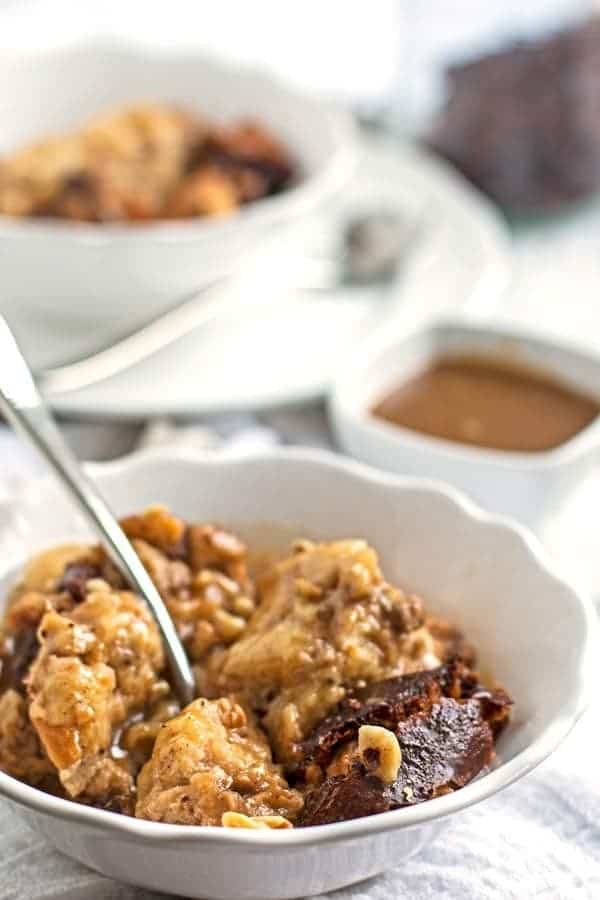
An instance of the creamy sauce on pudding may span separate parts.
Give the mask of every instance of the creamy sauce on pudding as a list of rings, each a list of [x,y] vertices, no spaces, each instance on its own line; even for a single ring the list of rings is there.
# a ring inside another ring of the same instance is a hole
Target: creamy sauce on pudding
[[[577,434],[594,420],[600,411],[600,404],[594,399],[544,374],[508,363],[470,355],[458,357],[444,357],[434,360],[426,369],[399,385],[373,407],[372,415],[396,425],[431,436],[455,442],[500,450],[528,452],[544,451],[559,446]]]

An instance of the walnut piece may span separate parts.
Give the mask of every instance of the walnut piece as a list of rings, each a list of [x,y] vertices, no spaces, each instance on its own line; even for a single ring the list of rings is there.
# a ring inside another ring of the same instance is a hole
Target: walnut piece
[[[398,740],[393,732],[384,727],[372,725],[362,725],[358,733],[358,752],[365,768],[380,779],[385,784],[392,784],[397,778],[402,760],[402,754]]]
[[[254,816],[250,817],[241,813],[233,812],[227,812],[223,814],[221,823],[223,827],[255,829],[274,829],[278,830],[292,828],[293,826],[291,822],[282,816]]]

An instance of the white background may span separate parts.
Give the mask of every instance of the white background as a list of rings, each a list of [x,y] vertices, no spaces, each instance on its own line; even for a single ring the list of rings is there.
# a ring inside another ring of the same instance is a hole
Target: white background
[[[411,105],[429,95],[431,68],[444,60],[518,38],[532,36],[580,14],[594,5],[592,0],[369,0],[196,0],[101,0],[0,0],[0,47],[56,44],[85,34],[118,33],[131,39],[175,46],[196,46],[242,61],[260,62],[305,87],[344,99],[369,101],[393,90],[405,105],[408,92]]]

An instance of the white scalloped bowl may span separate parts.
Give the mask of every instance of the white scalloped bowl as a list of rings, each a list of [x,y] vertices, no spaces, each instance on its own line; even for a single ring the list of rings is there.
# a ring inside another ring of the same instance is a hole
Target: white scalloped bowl
[[[139,225],[111,225],[0,218],[0,311],[6,314],[35,366],[53,364],[59,357],[50,337],[68,326],[71,342],[66,352],[72,356],[95,342],[151,318],[176,300],[228,272],[274,228],[286,225],[322,204],[346,182],[356,155],[354,126],[348,115],[283,84],[265,71],[228,64],[197,53],[135,47],[120,39],[105,38],[49,50],[1,51],[0,56],[0,156],[25,143],[79,125],[103,110],[138,101],[174,102],[220,123],[250,117],[266,124],[287,144],[299,168],[297,183],[280,194],[247,205],[231,216]]]
[[[92,466],[90,470],[117,513],[123,514],[152,503],[165,502],[184,517],[226,522],[249,534],[300,534],[319,538],[364,537],[378,549],[386,575],[401,586],[422,593],[429,607],[463,627],[479,649],[482,666],[505,685],[516,701],[512,723],[498,742],[499,761],[493,770],[456,793],[413,807],[338,824],[281,832],[257,832],[167,825],[132,819],[57,799],[0,773],[0,790],[29,824],[63,852],[110,877],[171,894],[220,900],[261,900],[302,897],[340,888],[402,863],[448,823],[447,817],[491,796],[532,770],[561,743],[585,708],[591,689],[597,627],[592,607],[551,571],[536,541],[517,525],[485,514],[453,490],[433,482],[389,476],[329,454],[306,451],[279,451],[237,460],[210,460],[166,452],[139,454],[108,465]],[[0,534],[0,546],[5,567],[42,545],[83,533],[57,488],[44,481],[26,491],[15,517]]]

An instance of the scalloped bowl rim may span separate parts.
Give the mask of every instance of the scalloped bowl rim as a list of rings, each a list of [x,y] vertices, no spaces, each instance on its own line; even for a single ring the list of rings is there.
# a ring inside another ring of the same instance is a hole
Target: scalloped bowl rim
[[[234,457],[208,458],[195,451],[159,449],[139,451],[109,463],[87,464],[91,476],[118,477],[130,469],[158,463],[183,464],[221,473],[230,467],[244,467],[287,460],[327,469],[351,480],[384,487],[400,496],[405,492],[416,491],[430,497],[444,498],[458,516],[476,523],[486,530],[509,536],[526,550],[531,563],[550,581],[578,600],[585,625],[579,664],[582,687],[572,699],[573,711],[563,719],[549,722],[535,739],[511,759],[456,792],[414,806],[333,824],[280,831],[249,831],[208,826],[190,826],[155,823],[85,806],[47,794],[0,771],[0,794],[21,805],[47,815],[117,833],[124,839],[144,839],[150,844],[158,842],[209,842],[235,846],[241,848],[306,846],[317,845],[435,822],[490,797],[530,772],[546,759],[565,739],[588,707],[592,692],[592,675],[597,669],[593,650],[598,636],[598,622],[591,600],[570,587],[547,560],[542,546],[532,534],[511,519],[486,512],[456,489],[431,479],[390,475],[327,451],[295,449],[270,450]]]
[[[147,60],[154,58],[193,61],[229,76],[250,78],[292,99],[312,103],[315,113],[327,119],[337,147],[326,163],[277,195],[266,197],[238,209],[229,216],[188,218],[174,221],[157,220],[142,224],[73,222],[32,217],[23,219],[0,215],[0,239],[25,240],[33,233],[56,240],[72,241],[77,244],[100,245],[127,239],[132,243],[145,240],[160,243],[193,241],[208,235],[217,237],[242,225],[246,227],[267,226],[305,211],[340,188],[353,169],[358,153],[357,142],[358,130],[351,114],[336,106],[320,102],[257,64],[234,65],[207,51],[174,50],[153,45],[146,47],[124,37],[103,36],[96,38],[76,38],[60,45],[43,48],[2,48],[0,57],[13,65],[26,65],[34,58],[37,65],[72,53],[110,54]]]

